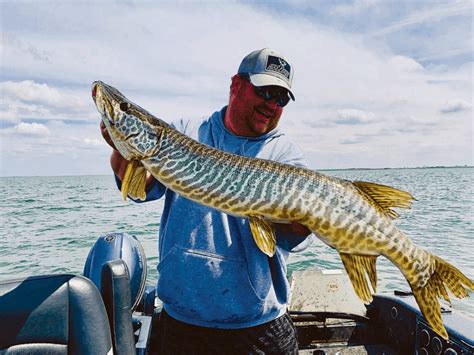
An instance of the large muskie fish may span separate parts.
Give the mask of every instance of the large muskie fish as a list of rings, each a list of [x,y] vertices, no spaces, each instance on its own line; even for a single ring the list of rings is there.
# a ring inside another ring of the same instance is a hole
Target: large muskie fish
[[[376,258],[380,255],[385,256],[399,268],[409,283],[424,317],[435,331],[447,340],[448,336],[442,322],[437,296],[449,301],[447,289],[460,298],[468,296],[467,288],[473,290],[473,282],[446,261],[414,245],[392,222],[398,215],[392,208],[409,208],[414,198],[410,194],[391,187],[362,181],[349,181],[327,176],[311,170],[266,160],[249,158],[227,153],[202,144],[182,134],[127,99],[116,89],[101,82],[94,82],[92,86],[92,96],[110,136],[121,155],[130,161],[122,185],[123,196],[145,199],[146,170],[168,188],[189,199],[232,215],[249,219],[251,231],[258,247],[269,256],[274,256],[276,242],[272,221],[297,222],[307,227],[326,243],[338,251],[357,295],[366,303],[372,302],[372,293],[368,285],[369,280],[375,293],[376,287]]]

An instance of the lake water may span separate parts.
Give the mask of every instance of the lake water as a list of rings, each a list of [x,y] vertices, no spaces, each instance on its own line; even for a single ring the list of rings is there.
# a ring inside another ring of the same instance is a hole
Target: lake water
[[[156,267],[158,261],[157,248],[157,238],[163,201],[156,201],[144,204],[124,203],[112,176],[71,176],[67,177],[10,177],[0,178],[0,192],[3,200],[0,217],[0,279],[51,273],[68,273],[81,274],[88,253],[98,236],[110,232],[125,232],[137,236],[145,248],[148,265],[148,284],[154,284],[157,278]],[[395,222],[415,243],[456,265],[470,278],[474,279],[474,168],[431,168],[423,169],[343,170],[323,172],[330,175],[353,180],[363,180],[386,184],[411,192],[417,199],[411,210],[399,210],[401,218]],[[337,252],[319,241],[303,252],[292,255],[289,260],[289,272],[310,268],[343,268]],[[391,292],[396,289],[409,291],[409,286],[398,269],[381,256],[377,261],[378,279],[378,293]],[[453,300],[453,306],[474,317],[474,302],[472,298]]]

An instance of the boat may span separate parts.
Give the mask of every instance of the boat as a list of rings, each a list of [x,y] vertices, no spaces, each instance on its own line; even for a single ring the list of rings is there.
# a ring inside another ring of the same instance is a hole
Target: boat
[[[146,255],[138,239],[125,233],[109,233],[99,237],[90,251],[84,267],[83,275],[62,274],[33,276],[0,281],[0,354],[139,354],[156,354],[158,326],[161,306],[154,287],[146,284]],[[411,292],[396,291],[392,294],[376,294],[371,305],[365,305],[357,298],[345,270],[323,270],[310,269],[292,272],[289,312],[296,326],[301,354],[421,354],[474,354],[474,319],[446,305],[442,311],[442,317],[449,335],[449,340],[444,340],[433,331],[422,316]]]

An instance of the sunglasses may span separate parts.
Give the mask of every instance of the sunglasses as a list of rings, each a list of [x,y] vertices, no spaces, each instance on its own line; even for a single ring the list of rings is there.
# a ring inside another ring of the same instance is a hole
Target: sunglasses
[[[239,75],[251,84],[256,95],[262,98],[266,101],[275,100],[279,107],[284,107],[289,103],[290,97],[288,91],[282,88],[277,88],[269,86],[264,86],[258,87],[253,85],[250,80],[250,76],[247,73]]]

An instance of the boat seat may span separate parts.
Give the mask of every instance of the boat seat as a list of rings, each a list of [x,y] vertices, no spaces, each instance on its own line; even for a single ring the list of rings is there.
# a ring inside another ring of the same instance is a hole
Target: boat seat
[[[91,281],[81,276],[69,275],[32,276],[23,279],[0,281],[0,354],[112,354],[112,345],[110,329],[105,308],[100,293]]]
[[[121,259],[116,259],[105,263],[102,267],[101,272],[101,290],[102,296],[107,312],[111,331],[113,348],[116,355],[125,354],[132,354],[136,352],[135,347],[135,343],[132,320],[131,297],[130,278],[128,268],[125,262]]]

